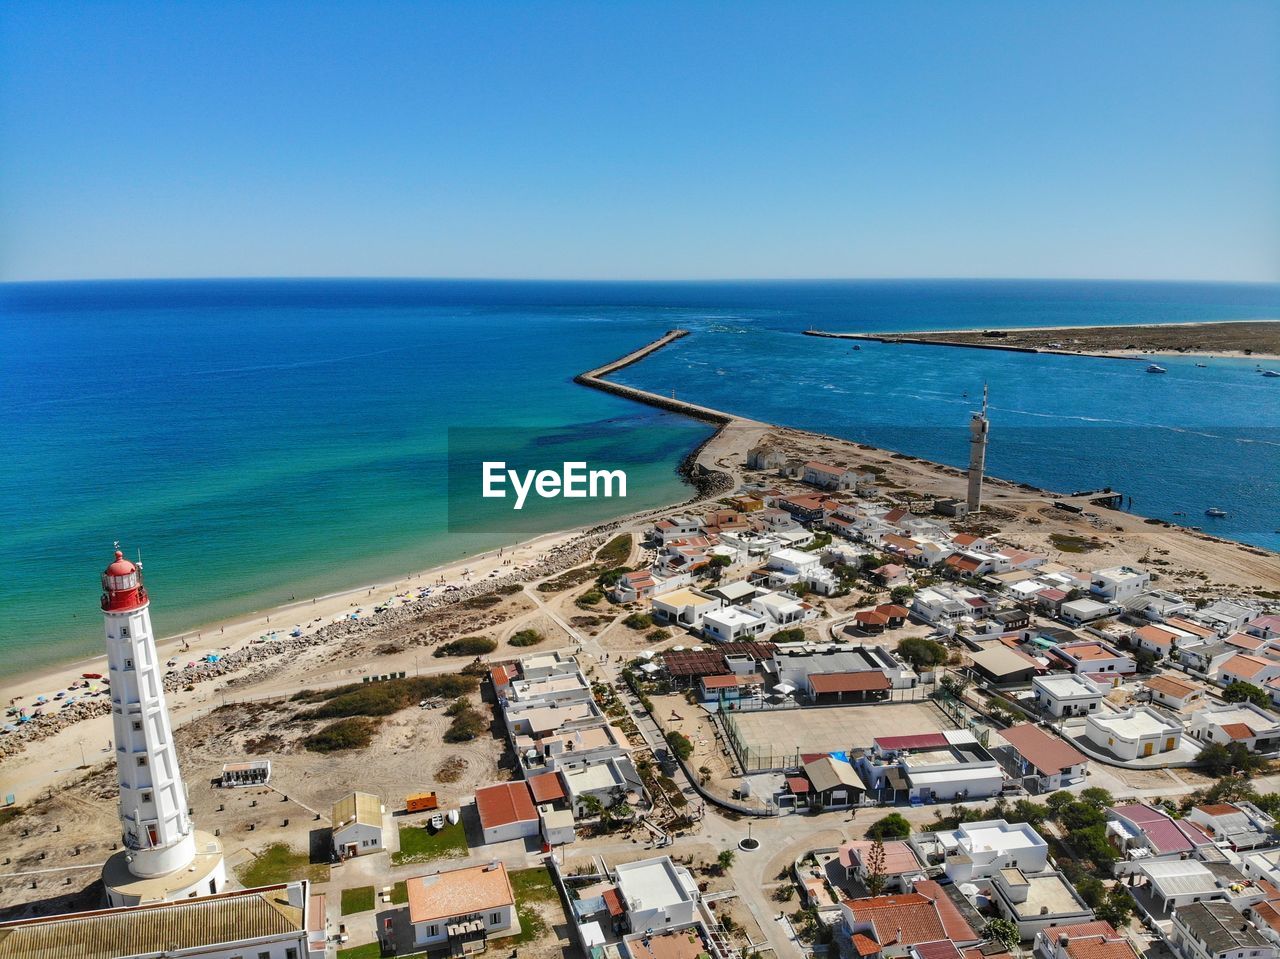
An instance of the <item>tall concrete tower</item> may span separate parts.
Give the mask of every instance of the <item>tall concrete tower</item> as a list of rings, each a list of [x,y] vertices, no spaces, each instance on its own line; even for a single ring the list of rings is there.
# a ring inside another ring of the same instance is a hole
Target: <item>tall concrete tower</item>
[[[124,849],[109,858],[102,874],[110,903],[119,906],[180,899],[221,892],[227,882],[220,840],[195,830],[190,817],[187,794],[181,774],[163,688],[162,675],[149,614],[149,598],[142,581],[142,570],[116,549],[114,560],[102,574],[101,608],[104,614],[119,792],[119,811]]]
[[[985,464],[985,455],[988,441],[989,423],[987,415],[988,397],[987,387],[984,383],[982,410],[972,414],[970,424],[970,452],[968,476],[967,508],[970,513],[981,511],[983,481]]]

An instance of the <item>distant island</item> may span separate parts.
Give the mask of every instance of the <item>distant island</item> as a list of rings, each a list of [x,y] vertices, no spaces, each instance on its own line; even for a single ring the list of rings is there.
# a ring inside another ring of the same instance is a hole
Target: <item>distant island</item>
[[[1124,357],[1140,353],[1176,354],[1210,356],[1280,358],[1280,320],[1242,321],[1154,324],[1134,326],[1071,326],[967,330],[943,330],[891,333],[836,333],[814,330],[805,331],[807,335],[893,343],[910,343],[1046,353]]]

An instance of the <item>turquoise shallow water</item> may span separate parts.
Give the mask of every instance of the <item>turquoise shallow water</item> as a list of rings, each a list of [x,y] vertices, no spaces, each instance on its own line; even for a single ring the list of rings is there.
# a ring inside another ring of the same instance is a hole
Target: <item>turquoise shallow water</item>
[[[0,285],[0,436],[0,527],[12,564],[0,583],[0,668],[25,668],[98,651],[97,576],[115,539],[143,550],[161,633],[433,565],[528,536],[684,498],[674,467],[708,428],[572,384],[571,376],[680,325],[696,334],[618,375],[618,379],[765,419],[831,432],[957,463],[963,458],[962,424],[984,380],[993,390],[992,472],[1061,489],[1110,484],[1134,495],[1134,509],[1162,516],[1218,504],[1234,514],[1215,529],[1252,542],[1280,546],[1275,427],[1280,421],[1280,380],[1263,381],[1248,362],[1170,360],[1168,377],[1143,376],[1139,364],[916,347],[864,347],[799,336],[807,326],[846,331],[1280,317],[1280,289],[1258,285],[972,282],[620,284],[387,281],[192,281]],[[538,466],[573,458],[627,470],[632,481],[627,500],[557,500],[518,514],[447,496],[450,438],[455,445]]]

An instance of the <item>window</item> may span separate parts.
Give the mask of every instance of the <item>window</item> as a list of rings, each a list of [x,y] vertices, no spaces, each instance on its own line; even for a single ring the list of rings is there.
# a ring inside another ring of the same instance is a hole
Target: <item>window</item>
[[[141,794],[141,800],[148,803],[152,801],[152,794],[150,791],[146,791]]]
[[[496,926],[501,923],[501,913],[496,912],[491,914],[490,921],[490,925]]]
[[[132,658],[126,658],[124,662],[124,670],[134,670],[134,662]]]
[[[298,959],[297,952],[296,948],[292,947],[286,947],[286,959]]]
[[[141,720],[135,720],[131,723],[133,731],[141,731],[143,727]]]
[[[122,625],[120,632],[121,638],[128,638],[130,634],[129,635],[129,630],[127,625]]]
[[[258,954],[258,959],[271,959],[270,951],[260,951]]]
[[[434,937],[438,935],[438,925],[430,925],[428,928],[428,936]]]
[[[148,765],[148,757],[145,755],[141,755],[136,758],[136,765],[140,767],[144,767]]]

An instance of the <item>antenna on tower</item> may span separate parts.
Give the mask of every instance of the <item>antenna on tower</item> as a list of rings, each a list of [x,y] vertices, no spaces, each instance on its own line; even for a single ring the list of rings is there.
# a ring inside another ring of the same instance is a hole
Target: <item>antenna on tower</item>
[[[120,541],[116,540],[114,541],[113,542],[113,550],[118,550],[120,547]]]
[[[986,419],[988,407],[988,384],[984,382],[982,413],[983,417]]]

